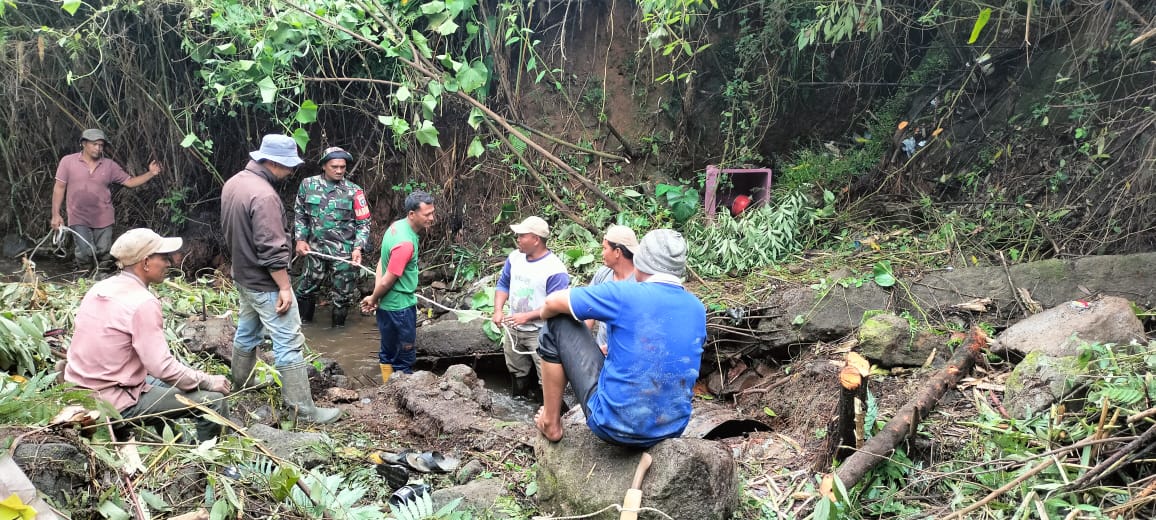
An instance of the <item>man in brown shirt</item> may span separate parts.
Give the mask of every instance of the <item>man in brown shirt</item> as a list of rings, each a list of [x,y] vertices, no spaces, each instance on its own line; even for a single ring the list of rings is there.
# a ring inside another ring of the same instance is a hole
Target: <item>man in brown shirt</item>
[[[257,350],[267,331],[272,340],[275,366],[281,375],[283,399],[287,407],[296,410],[300,419],[315,423],[329,423],[340,419],[340,409],[315,407],[307,375],[308,364],[303,359],[304,336],[301,331],[301,318],[289,277],[290,241],[285,226],[282,201],[273,184],[288,178],[303,161],[298,156],[296,142],[289,136],[271,134],[264,136],[260,149],[250,153],[251,161],[223,185],[221,200],[221,221],[226,245],[231,253],[233,278],[238,292],[240,306],[231,367],[234,387],[241,388],[249,385],[249,378],[257,356]]]
[[[67,197],[68,226],[78,235],[74,239],[74,261],[79,269],[91,269],[99,262],[107,261],[112,240],[112,226],[114,222],[114,213],[109,186],[115,183],[132,189],[147,182],[162,172],[162,165],[155,160],[150,162],[148,172],[134,177],[126,173],[119,164],[103,155],[107,142],[105,134],[100,129],[86,129],[81,136],[82,151],[63,157],[59,162],[56,174],[52,202],[51,228],[55,230],[65,223],[61,215],[61,206]]]

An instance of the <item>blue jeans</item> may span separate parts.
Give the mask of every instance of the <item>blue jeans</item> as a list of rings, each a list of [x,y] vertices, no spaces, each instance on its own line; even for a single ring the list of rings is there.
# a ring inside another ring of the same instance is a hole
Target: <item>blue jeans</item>
[[[266,330],[272,341],[275,366],[279,367],[303,361],[302,352],[305,340],[301,330],[301,320],[296,300],[292,300],[292,307],[284,314],[278,314],[275,310],[278,292],[266,292],[256,291],[237,286],[240,305],[237,328],[234,338],[234,349],[243,352],[252,352],[263,342]]]
[[[393,366],[394,372],[412,373],[416,358],[416,306],[412,306],[405,309],[394,311],[388,311],[377,308],[376,313],[376,320],[380,335],[379,363]]]

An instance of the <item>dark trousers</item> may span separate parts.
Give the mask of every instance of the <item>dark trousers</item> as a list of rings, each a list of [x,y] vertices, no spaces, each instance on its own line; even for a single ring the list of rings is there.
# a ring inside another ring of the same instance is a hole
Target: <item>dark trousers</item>
[[[597,388],[600,374],[605,358],[591,333],[590,329],[581,322],[568,315],[551,317],[540,331],[538,353],[544,363],[561,364],[565,374],[581,405],[585,414],[589,417],[588,401]]]
[[[412,373],[416,358],[416,305],[408,308],[396,311],[376,310],[376,320],[380,335],[379,364],[392,365],[395,372]]]

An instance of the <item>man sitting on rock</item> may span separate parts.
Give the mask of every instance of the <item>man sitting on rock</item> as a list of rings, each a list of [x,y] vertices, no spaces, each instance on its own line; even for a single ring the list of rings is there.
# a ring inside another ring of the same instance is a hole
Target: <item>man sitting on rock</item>
[[[553,293],[547,297],[540,316],[548,321],[539,338],[539,353],[542,359],[544,405],[535,417],[536,426],[549,441],[556,442],[564,435],[560,418],[563,388],[570,382],[585,413],[587,424],[596,436],[611,444],[647,448],[664,439],[680,436],[689,422],[694,383],[697,379],[706,333],[706,309],[698,298],[683,288],[681,278],[685,275],[687,246],[681,234],[669,229],[657,229],[644,236],[634,257],[637,283],[623,282],[576,288]],[[606,357],[581,320],[603,321],[608,331],[608,353]]]

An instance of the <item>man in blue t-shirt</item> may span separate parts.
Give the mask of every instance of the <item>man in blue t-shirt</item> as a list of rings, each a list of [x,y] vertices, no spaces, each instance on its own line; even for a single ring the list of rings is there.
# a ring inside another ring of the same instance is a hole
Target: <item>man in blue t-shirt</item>
[[[560,440],[563,434],[560,416],[563,390],[569,381],[578,397],[592,432],[604,441],[624,446],[649,447],[664,439],[680,436],[689,422],[694,383],[697,379],[706,333],[706,311],[700,300],[682,287],[681,279],[685,273],[687,246],[681,234],[668,228],[651,231],[643,238],[634,257],[637,283],[620,282],[560,291],[547,296],[540,315],[549,322],[541,331],[538,351],[541,357],[544,403],[535,418],[537,428],[552,442]],[[579,320],[594,319],[606,324],[608,331],[608,356],[604,356],[588,330]]]

